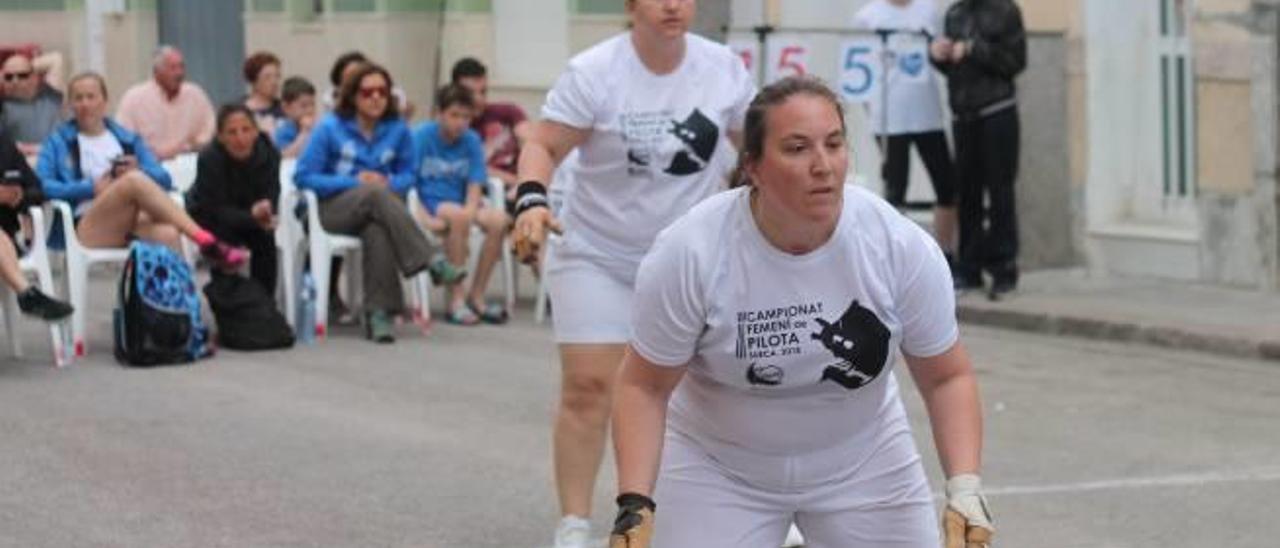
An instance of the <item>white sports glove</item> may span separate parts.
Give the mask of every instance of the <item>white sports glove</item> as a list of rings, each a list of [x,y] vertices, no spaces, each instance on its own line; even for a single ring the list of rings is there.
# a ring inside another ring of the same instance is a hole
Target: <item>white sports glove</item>
[[[988,548],[995,531],[985,498],[981,495],[981,479],[975,474],[961,474],[948,479],[946,484],[947,506],[943,519],[943,524],[945,537],[944,544],[945,548]]]

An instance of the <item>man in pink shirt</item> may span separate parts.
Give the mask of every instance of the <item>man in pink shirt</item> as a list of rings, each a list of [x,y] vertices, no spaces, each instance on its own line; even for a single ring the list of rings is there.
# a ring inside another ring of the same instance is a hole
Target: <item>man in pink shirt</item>
[[[146,143],[162,161],[183,153],[197,151],[210,142],[215,132],[215,119],[213,107],[205,92],[196,84],[185,81],[185,63],[181,52],[175,47],[164,45],[158,48],[153,59],[153,78],[133,86],[122,96],[117,111],[116,119],[127,128],[140,134]]]

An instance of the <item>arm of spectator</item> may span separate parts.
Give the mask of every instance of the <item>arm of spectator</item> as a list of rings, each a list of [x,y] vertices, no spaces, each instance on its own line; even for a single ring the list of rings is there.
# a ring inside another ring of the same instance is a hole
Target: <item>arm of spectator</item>
[[[79,179],[60,178],[57,167],[67,153],[64,147],[56,141],[57,135],[51,135],[43,147],[37,161],[36,172],[45,195],[50,199],[57,199],[75,202],[92,198],[94,194],[94,185],[92,180],[86,176]]]
[[[41,74],[45,83],[56,90],[60,91],[64,90],[64,73],[65,59],[61,52],[51,51],[42,54],[32,60],[32,66],[37,72]]]
[[[199,122],[189,144],[191,152],[200,150],[212,140],[216,131],[216,118],[213,106],[205,92],[198,87],[193,85],[192,88],[198,93],[199,111]]]
[[[989,40],[980,35],[972,39],[968,47],[968,56],[977,65],[986,71],[1007,78],[1014,78],[1026,68],[1027,58],[1026,38],[1021,13],[1017,6],[1011,2],[997,40]]]
[[[326,197],[356,187],[359,183],[355,175],[326,174],[331,138],[323,126],[314,131],[297,162],[295,176],[295,182],[301,188],[315,191],[321,197]]]
[[[282,156],[286,158],[297,158],[305,148],[311,134],[311,130],[310,126],[300,127],[294,124],[283,124],[276,130],[275,139],[277,144],[286,143],[280,150]]]
[[[163,166],[155,154],[151,151],[143,140],[139,138],[135,144],[134,149],[134,154],[136,158],[139,169],[160,186],[166,190],[172,189],[172,179],[169,173]]]
[[[402,196],[417,183],[417,173],[420,160],[411,133],[406,129],[397,144],[395,160],[388,178],[389,185],[393,192]]]

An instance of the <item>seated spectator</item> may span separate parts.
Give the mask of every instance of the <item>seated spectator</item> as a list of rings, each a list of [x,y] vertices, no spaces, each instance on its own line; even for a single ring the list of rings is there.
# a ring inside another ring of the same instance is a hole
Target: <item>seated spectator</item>
[[[315,88],[306,78],[295,76],[284,81],[282,94],[283,108],[286,117],[277,127],[274,134],[274,141],[284,157],[289,158],[297,157],[306,146],[316,119]]]
[[[203,255],[219,268],[234,269],[245,261],[245,253],[220,241],[210,232],[199,226],[165,191],[171,187],[171,179],[141,138],[106,116],[107,94],[105,80],[97,73],[83,73],[70,79],[68,90],[73,118],[58,127],[43,144],[36,168],[46,197],[71,202],[76,220],[76,237],[87,247],[122,247],[135,237],[163,243],[177,250],[181,234],[197,242]]]
[[[70,305],[45,294],[38,288],[30,284],[21,271],[15,236],[19,229],[19,214],[29,207],[40,204],[44,199],[39,180],[32,171],[24,156],[6,132],[0,129],[0,276],[5,284],[17,294],[19,307],[23,313],[49,321],[58,320],[69,316],[73,310]],[[14,329],[13,325],[6,328]]]
[[[408,127],[400,116],[395,102],[389,100],[392,79],[384,68],[363,63],[343,84],[336,108],[319,122],[298,162],[295,178],[298,187],[315,191],[321,200],[319,215],[325,231],[359,236],[363,244],[364,297],[369,308],[366,313],[366,334],[369,339],[384,343],[394,342],[394,326],[391,316],[403,310],[401,276],[412,276],[430,267],[434,279],[452,284],[465,274],[452,268],[442,255],[433,260],[432,248],[397,194],[404,194],[416,181],[417,159]]]
[[[3,106],[0,115],[0,127],[14,140],[25,155],[38,155],[40,145],[63,119],[63,95],[43,82],[30,57],[24,53],[15,53],[7,58],[0,67],[0,74],[3,78]]]
[[[160,46],[153,58],[153,79],[132,86],[122,97],[117,110],[117,118],[122,126],[141,135],[146,144],[163,161],[183,153],[199,151],[213,139],[215,124],[213,107],[204,91],[196,84],[185,81],[185,66],[182,52],[171,46]]]
[[[253,113],[258,129],[268,136],[273,135],[276,127],[285,117],[280,98],[281,62],[276,56],[268,52],[257,52],[245,60],[243,67],[243,75],[250,88],[248,94],[240,100]]]
[[[215,141],[199,155],[195,182],[187,194],[187,208],[193,219],[223,241],[248,248],[250,252],[250,275],[271,294],[275,291],[278,266],[274,234],[279,188],[280,154],[255,124],[253,113],[247,106],[240,104],[222,106],[217,115],[217,132]]]
[[[446,316],[447,322],[471,326],[481,321],[497,324],[507,321],[507,311],[498,303],[485,304],[485,290],[499,257],[510,218],[505,211],[485,206],[483,195],[487,185],[484,151],[479,135],[468,128],[477,106],[470,91],[456,84],[450,84],[441,89],[436,95],[436,120],[422,124],[412,133],[421,165],[417,184],[419,195],[424,207],[419,221],[428,229],[445,233],[446,255],[451,264],[460,267],[466,264],[469,249],[468,240],[473,222],[484,230],[485,238],[469,288],[465,294],[462,282],[450,286],[450,300]]]
[[[352,74],[359,65],[372,62],[361,52],[353,50],[340,55],[335,61],[330,70],[329,77],[331,88],[321,95],[322,107],[327,110],[331,110],[335,108],[340,90],[345,79]],[[408,99],[407,95],[401,87],[392,87],[391,94],[395,99],[401,116],[406,120],[411,120],[416,112],[416,105]]]
[[[513,194],[517,182],[515,174],[521,145],[526,135],[529,125],[524,111],[516,104],[487,101],[488,84],[486,67],[478,60],[468,57],[458,61],[452,68],[451,81],[467,88],[472,92],[476,106],[476,113],[470,127],[477,132],[484,141],[485,155],[489,173],[500,178]]]

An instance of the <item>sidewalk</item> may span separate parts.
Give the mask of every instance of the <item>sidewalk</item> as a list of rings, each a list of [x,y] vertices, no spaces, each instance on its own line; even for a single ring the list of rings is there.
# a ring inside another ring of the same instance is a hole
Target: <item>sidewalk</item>
[[[1135,278],[1092,278],[1082,269],[1031,272],[1023,275],[1017,292],[998,302],[990,302],[983,294],[971,293],[959,297],[957,314],[963,323],[1000,327],[1035,332],[1156,345],[1165,347],[1271,360],[1280,366],[1280,293],[1267,293]]]

